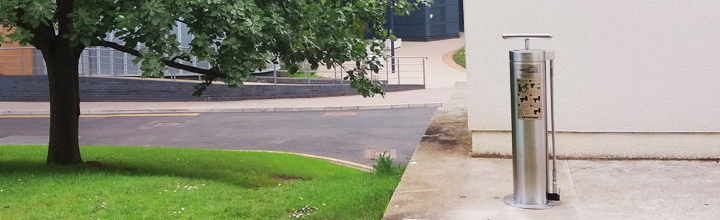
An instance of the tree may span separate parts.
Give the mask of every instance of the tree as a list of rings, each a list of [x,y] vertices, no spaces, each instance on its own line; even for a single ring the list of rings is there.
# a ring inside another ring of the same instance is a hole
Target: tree
[[[313,69],[325,64],[329,67],[355,60],[356,68],[346,70],[352,87],[365,97],[385,94],[382,83],[369,80],[366,76],[368,71],[378,72],[382,59],[383,41],[395,38],[383,28],[385,11],[390,4],[394,5],[394,10],[400,14],[410,13],[418,3],[410,3],[404,0],[161,0],[2,0],[0,7],[0,21],[4,29],[17,29],[8,36],[11,42],[19,41],[23,46],[29,43],[41,51],[48,70],[50,105],[50,136],[47,163],[65,165],[82,163],[78,142],[78,119],[80,114],[78,76],[78,64],[81,53],[86,47],[99,46],[111,48],[136,56],[134,63],[140,63],[143,77],[164,77],[163,72],[168,66],[205,75],[204,82],[194,86],[197,97],[213,81],[221,80],[232,88],[242,86],[250,71],[266,65],[272,54],[278,55],[286,65],[308,60]],[[176,22],[185,23],[193,37],[188,51],[182,50],[172,30]],[[203,69],[175,62],[178,58],[187,60],[191,55],[211,64],[211,69]],[[379,39],[365,42],[361,27],[368,22],[372,24]],[[123,43],[105,40],[109,33]],[[428,0],[414,1],[428,4]],[[4,39],[0,37],[0,43],[7,43]]]

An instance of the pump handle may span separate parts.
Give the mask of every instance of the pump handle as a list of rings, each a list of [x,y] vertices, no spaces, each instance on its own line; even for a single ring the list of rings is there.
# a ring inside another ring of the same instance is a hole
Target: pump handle
[[[503,39],[523,38],[525,41],[525,50],[529,50],[529,40],[532,39],[551,39],[553,35],[549,34],[504,34],[502,35]]]
[[[552,34],[504,34],[502,35],[503,39],[511,39],[515,38],[532,39],[550,39],[552,38]]]

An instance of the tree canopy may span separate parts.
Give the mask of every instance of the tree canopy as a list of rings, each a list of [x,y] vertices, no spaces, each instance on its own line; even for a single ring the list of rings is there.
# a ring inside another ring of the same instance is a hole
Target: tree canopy
[[[195,87],[200,92],[212,81],[220,79],[231,87],[242,86],[243,82],[253,70],[266,65],[273,54],[279,55],[284,63],[291,64],[308,60],[314,69],[321,65],[331,66],[349,61],[359,61],[358,65],[366,67],[349,72],[348,79],[353,81],[358,93],[368,97],[383,92],[382,86],[365,78],[366,69],[377,71],[380,57],[371,55],[382,54],[383,44],[379,42],[393,37],[383,27],[387,7],[392,3],[399,14],[409,13],[418,4],[400,0],[392,1],[386,0],[3,0],[0,10],[0,18],[7,28],[18,28],[9,38],[22,44],[29,43],[40,49],[60,38],[67,39],[71,47],[81,50],[89,46],[103,46],[137,56],[136,63],[140,63],[144,77],[163,77],[163,72],[168,66],[206,75],[206,82]],[[182,50],[176,36],[172,31],[178,21],[187,25],[189,34],[193,35],[189,50]],[[193,55],[201,61],[207,61],[212,68],[205,70],[173,61],[186,58]],[[368,42],[364,40],[365,32],[361,29],[371,23],[380,41]],[[109,34],[125,43],[119,43],[105,40]]]
[[[139,63],[143,77],[164,77],[163,71],[170,67],[203,74],[205,81],[195,86],[195,95],[201,95],[202,91],[215,80],[221,80],[231,87],[240,87],[252,71],[265,65],[272,56],[278,56],[287,65],[308,61],[312,67],[340,65],[353,60],[357,67],[348,70],[345,79],[352,81],[350,85],[365,97],[384,94],[383,83],[370,80],[366,76],[369,71],[378,72],[383,57],[384,41],[395,37],[383,27],[388,6],[401,15],[409,13],[420,3],[429,5],[430,0],[418,0],[410,2],[406,0],[3,0],[0,4],[0,25],[15,31],[8,35],[9,42],[0,37],[0,43],[18,42],[22,45],[29,43],[42,52],[48,73],[50,104],[50,137],[47,163],[52,164],[73,164],[82,163],[78,143],[78,118],[80,114],[78,76],[78,60],[85,47],[98,46],[107,47],[136,56],[135,63]],[[182,48],[173,29],[179,23],[186,25],[188,33],[194,36],[187,49]],[[203,69],[177,62],[178,58],[187,60],[191,55],[209,63],[210,69]],[[368,42],[364,38],[369,23],[378,38]],[[107,40],[110,34],[114,40]]]

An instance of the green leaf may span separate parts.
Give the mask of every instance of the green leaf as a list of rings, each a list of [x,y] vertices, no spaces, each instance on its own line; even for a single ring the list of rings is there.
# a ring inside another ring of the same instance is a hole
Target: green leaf
[[[80,41],[83,45],[87,46],[91,45],[91,43],[90,39],[84,38],[82,39],[80,39]]]

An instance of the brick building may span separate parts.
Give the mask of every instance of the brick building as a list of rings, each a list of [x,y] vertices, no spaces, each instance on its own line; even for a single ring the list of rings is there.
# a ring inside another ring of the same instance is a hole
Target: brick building
[[[29,45],[24,48],[20,46],[18,42],[7,44],[3,44],[0,48],[0,75],[33,75],[33,59],[35,56],[35,50]],[[0,34],[6,41],[9,40],[5,35],[12,34],[15,30],[5,27],[0,27]]]

